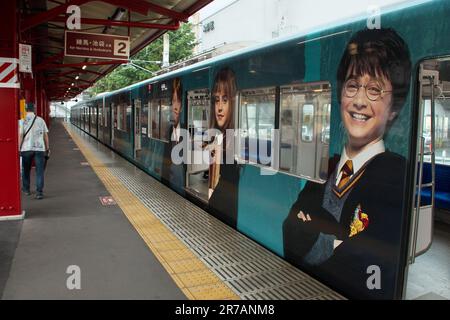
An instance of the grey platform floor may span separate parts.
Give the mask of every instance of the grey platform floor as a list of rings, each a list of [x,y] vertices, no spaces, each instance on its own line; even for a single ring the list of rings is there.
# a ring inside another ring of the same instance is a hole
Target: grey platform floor
[[[409,269],[408,282],[406,296],[407,299],[427,300],[439,300],[443,299],[450,300],[450,225],[442,222],[435,222],[434,229],[433,243],[428,251],[422,255],[416,258],[415,262]],[[449,215],[449,213],[442,212],[441,215]]]
[[[71,140],[61,123],[54,121],[50,129],[50,137],[52,154],[46,173],[45,200],[37,200],[24,196],[22,202],[26,215],[24,221],[1,221],[0,226],[0,296],[4,299],[187,299],[151,252],[122,212],[118,206],[103,207],[98,198],[109,194],[91,168],[79,164],[85,160],[80,151],[74,150],[76,146]],[[66,282],[70,275],[65,272],[70,265],[79,266],[81,271],[81,290],[68,290]]]

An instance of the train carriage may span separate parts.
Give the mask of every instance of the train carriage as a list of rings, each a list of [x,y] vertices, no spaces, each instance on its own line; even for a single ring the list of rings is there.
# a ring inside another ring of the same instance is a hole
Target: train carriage
[[[383,140],[383,151],[389,152],[389,160],[378,160],[362,166],[361,180],[373,189],[363,189],[347,225],[350,231],[342,242],[342,225],[320,213],[312,218],[322,222],[299,226],[311,219],[300,208],[322,211],[327,194],[328,181],[339,162],[333,163],[334,155],[341,155],[353,133],[345,125],[342,100],[353,94],[373,102],[391,94],[397,88],[398,74],[391,74],[392,89],[372,87],[350,77],[343,84],[338,81],[339,68],[346,50],[353,54],[352,42],[360,31],[369,29],[366,16],[345,23],[230,53],[159,76],[88,101],[82,101],[72,108],[72,123],[93,136],[151,175],[189,199],[203,205],[212,214],[343,294],[351,298],[399,299],[403,297],[409,264],[429,247],[432,233],[434,181],[428,182],[430,203],[426,205],[421,202],[422,186],[416,186],[417,175],[422,175],[424,159],[428,157],[433,172],[435,159],[432,142],[431,152],[425,153],[423,113],[426,105],[431,112],[431,138],[434,142],[434,121],[435,91],[450,81],[450,73],[445,72],[450,60],[450,22],[447,18],[450,13],[450,3],[446,1],[413,1],[409,4],[392,7],[380,16],[381,30],[391,30],[403,40],[409,55],[410,72],[404,82],[408,83],[401,108],[390,114]],[[395,179],[384,179],[380,173],[369,175],[370,166],[378,161],[382,165],[393,163]],[[352,108],[349,121],[359,124],[369,122],[372,116]],[[344,189],[335,202],[345,210],[347,197],[351,198],[357,187],[349,184],[347,196]],[[309,253],[294,259],[296,247],[303,246],[312,240]],[[178,146],[182,151],[182,164],[174,163],[172,151]],[[226,154],[231,161],[214,166],[220,153]],[[287,232],[296,232],[294,244],[288,242]],[[366,256],[365,264],[356,266],[360,256]],[[207,163],[195,161],[205,157],[212,161]],[[385,224],[384,231],[372,231]],[[234,129],[230,137],[224,129]],[[381,69],[396,70],[394,65]],[[300,224],[292,229],[287,223]],[[393,203],[383,204],[384,197]],[[384,193],[394,190],[391,197]],[[378,271],[382,280],[375,279]],[[324,249],[331,243],[334,248]]]

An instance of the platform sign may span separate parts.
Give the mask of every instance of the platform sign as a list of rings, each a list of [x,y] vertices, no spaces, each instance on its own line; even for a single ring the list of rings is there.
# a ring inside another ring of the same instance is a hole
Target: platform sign
[[[28,73],[32,73],[32,49],[31,45],[21,44],[19,44],[19,71],[22,72]]]
[[[125,36],[110,35],[79,32],[70,31],[66,31],[65,36],[65,55],[68,56],[92,58],[123,60],[129,60],[130,45],[130,41],[129,37]]]

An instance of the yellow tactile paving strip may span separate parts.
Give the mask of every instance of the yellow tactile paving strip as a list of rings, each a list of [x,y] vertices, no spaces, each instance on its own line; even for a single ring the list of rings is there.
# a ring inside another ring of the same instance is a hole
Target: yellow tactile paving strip
[[[64,124],[67,131],[106,188],[113,197],[128,219],[156,257],[188,299],[195,300],[239,300],[238,296],[210,270],[207,267],[202,261],[197,258],[195,254],[166,227],[157,217],[112,174],[108,167],[97,158],[94,153],[87,148],[80,137],[72,132],[70,127]]]

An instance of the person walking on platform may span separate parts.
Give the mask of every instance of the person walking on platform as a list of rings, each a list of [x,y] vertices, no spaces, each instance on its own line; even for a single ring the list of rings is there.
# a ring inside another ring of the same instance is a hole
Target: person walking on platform
[[[49,148],[48,129],[45,121],[34,113],[35,109],[33,103],[27,103],[26,108],[27,115],[21,124],[19,130],[19,136],[20,154],[22,158],[22,191],[27,195],[31,195],[30,188],[30,175],[32,164],[32,160],[34,159],[36,170],[36,199],[43,199],[44,178],[44,174],[46,154],[49,152]]]

